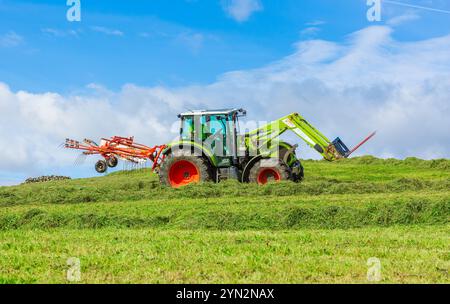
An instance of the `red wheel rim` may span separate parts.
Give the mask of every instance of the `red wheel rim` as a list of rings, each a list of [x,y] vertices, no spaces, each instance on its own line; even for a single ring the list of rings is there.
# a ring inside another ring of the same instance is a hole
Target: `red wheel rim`
[[[263,168],[259,173],[257,178],[258,184],[262,184],[260,185],[266,184],[270,181],[279,181],[281,180],[281,176],[278,171],[272,168]]]
[[[175,188],[190,184],[190,183],[199,182],[200,180],[200,174],[198,169],[194,163],[185,160],[181,160],[174,163],[171,167],[169,171],[169,181],[172,187],[176,187]]]

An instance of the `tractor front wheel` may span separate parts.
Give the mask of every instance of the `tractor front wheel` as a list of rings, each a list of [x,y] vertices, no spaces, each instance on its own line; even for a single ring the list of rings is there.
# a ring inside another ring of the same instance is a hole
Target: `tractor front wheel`
[[[204,182],[212,180],[208,164],[202,157],[184,156],[177,156],[171,155],[166,158],[161,166],[159,173],[161,184],[177,188],[193,183]]]
[[[290,179],[290,170],[288,166],[282,161],[278,159],[262,159],[254,165],[250,171],[249,178],[250,182],[257,183],[261,185],[267,184],[269,182],[276,182]]]

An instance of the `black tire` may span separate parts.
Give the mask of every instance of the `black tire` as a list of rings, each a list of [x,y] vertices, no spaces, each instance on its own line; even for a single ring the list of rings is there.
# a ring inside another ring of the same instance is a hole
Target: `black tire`
[[[212,169],[208,161],[200,156],[186,156],[181,153],[177,153],[177,155],[171,154],[166,157],[160,168],[159,172],[159,176],[161,184],[167,186],[177,188],[191,183],[212,181]],[[191,173],[187,168],[183,169],[183,165],[193,166],[197,169],[198,176],[194,178],[189,174]],[[184,175],[181,179],[177,172],[185,170]],[[173,167],[182,164],[181,168]]]
[[[295,182],[299,182],[303,180],[304,178],[304,168],[301,163],[300,161],[297,161],[292,170],[292,180]]]
[[[300,168],[299,181],[300,181],[304,179],[304,168],[302,164],[300,162]]]
[[[291,177],[291,170],[282,160],[278,159],[262,159],[257,162],[254,165],[251,169],[249,175],[249,181],[253,183],[264,184],[272,180],[275,181],[280,181],[289,180]]]
[[[118,165],[118,161],[117,157],[113,156],[112,156],[106,160],[107,166],[111,168],[113,168],[117,166]]]
[[[294,150],[287,158],[287,163],[289,164],[293,163],[291,170],[291,179],[295,182],[299,182],[303,180],[304,178],[304,169],[301,163],[297,158]],[[287,153],[288,153],[288,149],[285,147],[280,147],[279,150],[279,157],[281,161],[284,161],[284,159]]]
[[[106,161],[104,160],[99,160],[95,165],[95,170],[99,173],[101,174],[106,172],[107,170],[107,166],[108,168]]]

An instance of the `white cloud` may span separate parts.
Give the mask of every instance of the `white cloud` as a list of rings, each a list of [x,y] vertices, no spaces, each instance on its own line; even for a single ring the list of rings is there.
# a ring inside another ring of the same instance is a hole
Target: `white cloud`
[[[19,45],[23,43],[24,40],[23,37],[12,31],[9,32],[3,35],[0,35],[0,47],[14,47]]]
[[[205,36],[201,33],[200,33],[183,32],[176,37],[175,41],[185,46],[192,52],[195,54],[198,53],[203,46],[205,40]]]
[[[318,26],[326,24],[326,22],[322,20],[317,20],[313,21],[306,23],[307,26]]]
[[[65,96],[51,92],[36,94],[24,91],[14,92],[5,84],[0,84],[0,132],[1,144],[0,172],[29,172],[34,169],[44,174],[51,168],[72,165],[76,154],[56,147],[67,137],[96,139],[113,135],[134,136],[139,141],[150,146],[169,142],[175,135],[169,131],[177,120],[176,114],[187,109],[204,108],[245,107],[249,114],[248,120],[273,120],[295,111],[300,113],[332,140],[338,135],[351,146],[368,133],[377,129],[380,133],[360,151],[378,156],[394,156],[400,158],[410,156],[426,158],[450,157],[450,67],[450,36],[415,42],[399,42],[392,39],[390,27],[368,27],[349,36],[347,42],[339,43],[320,40],[311,40],[298,43],[294,54],[259,69],[226,73],[213,83],[179,88],[124,86],[116,93],[98,85],[89,85],[92,93],[81,96]],[[300,154],[304,157],[318,157],[317,153],[302,144]],[[295,142],[302,142],[297,138],[289,136]]]
[[[398,26],[406,23],[420,19],[420,16],[415,12],[407,12],[407,13],[392,18],[388,20],[387,19],[387,24],[394,27],[394,26]]]
[[[302,36],[314,36],[319,33],[321,29],[318,27],[308,27],[304,29],[300,32],[301,37]]]
[[[0,134],[3,138],[1,144],[0,173],[5,171],[18,172],[25,172],[44,169],[49,166],[55,167],[72,164],[74,160],[74,154],[58,148],[67,136],[78,139],[89,138],[97,139],[104,136],[120,135],[129,136],[135,135],[145,143],[162,142],[174,136],[166,133],[166,126],[170,126],[175,118],[175,114],[183,102],[179,100],[169,91],[162,88],[141,88],[131,85],[125,85],[120,92],[116,93],[108,91],[100,86],[92,85],[88,86],[95,91],[89,96],[64,96],[54,93],[33,94],[25,91],[13,92],[4,84],[0,84],[0,119],[1,123]]]
[[[321,30],[320,26],[321,26],[327,23],[326,22],[321,20],[317,20],[313,21],[305,23],[305,24],[307,27],[300,31],[300,36],[303,38],[310,38],[316,36]]]
[[[118,36],[122,36],[125,34],[121,31],[116,29],[111,29],[106,27],[98,26],[92,26],[91,29],[96,32],[102,33],[107,35]]]
[[[263,7],[260,0],[224,0],[222,1],[224,9],[228,15],[234,19],[239,22],[243,22],[248,20],[252,14],[263,9]]]
[[[182,27],[177,27],[175,28],[171,28],[164,31],[153,29],[147,31],[139,32],[137,35],[143,39],[161,39],[178,46],[182,46],[194,54],[198,54],[204,46],[206,44],[209,42],[214,43],[220,42],[220,38],[216,35],[207,32],[203,32],[195,31],[191,29]]]
[[[51,28],[42,28],[41,31],[43,33],[50,36],[57,37],[63,37],[72,36],[77,37],[79,32],[80,31],[74,30],[63,30]]]

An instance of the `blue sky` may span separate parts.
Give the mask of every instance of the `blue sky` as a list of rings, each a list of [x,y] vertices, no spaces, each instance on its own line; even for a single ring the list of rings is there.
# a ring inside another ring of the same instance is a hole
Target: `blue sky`
[[[363,151],[380,157],[398,157],[416,156],[424,158],[450,157],[449,110],[450,86],[450,2],[446,0],[416,0],[382,1],[381,22],[368,22],[366,15],[368,7],[365,0],[112,0],[81,0],[81,22],[68,22],[66,0],[42,1],[0,0],[0,135],[3,139],[0,163],[0,185],[16,183],[28,176],[48,174],[62,174],[77,177],[95,175],[92,169],[93,159],[81,166],[73,167],[74,154],[57,148],[64,138],[105,137],[114,135],[133,136],[149,146],[170,141],[173,134],[167,131],[176,119],[175,113],[194,107],[246,107],[249,111],[249,120],[270,120],[298,110],[330,137],[341,136],[352,144],[374,128],[380,130],[376,140]],[[301,145],[303,158],[318,157],[311,150]]]
[[[293,51],[293,44],[301,39],[321,38],[326,40],[341,41],[349,34],[370,24],[366,18],[367,5],[365,0],[346,0],[342,1],[324,0],[259,0],[260,7],[245,20],[237,20],[228,14],[225,7],[231,1],[219,0],[155,0],[147,1],[127,0],[81,0],[82,21],[69,23],[66,19],[66,0],[41,1],[1,0],[0,5],[0,35],[14,33],[21,37],[20,48],[0,48],[0,79],[10,85],[13,90],[25,89],[40,92],[46,91],[67,92],[79,89],[89,83],[99,83],[115,90],[127,82],[142,85],[170,85],[177,86],[195,83],[208,83],[224,72],[258,67],[288,55]],[[449,33],[449,15],[420,10],[421,18],[396,31],[395,38],[402,40],[415,40],[439,36]],[[412,9],[391,4],[384,4],[382,25],[388,19],[404,14]],[[404,1],[405,3],[420,4],[450,10],[450,3],[446,1]],[[308,28],[319,29],[304,36],[301,32]]]

